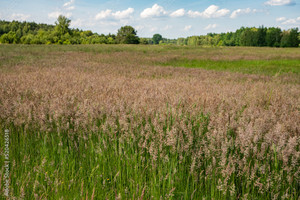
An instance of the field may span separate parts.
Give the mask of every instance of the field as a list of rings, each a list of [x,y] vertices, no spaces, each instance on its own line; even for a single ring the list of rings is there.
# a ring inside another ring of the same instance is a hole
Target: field
[[[264,48],[236,47],[228,48],[126,45],[47,45],[0,45],[0,179],[0,195],[4,196],[5,188],[5,136],[9,130],[9,196],[13,199],[293,199],[298,200],[300,196],[300,48]]]

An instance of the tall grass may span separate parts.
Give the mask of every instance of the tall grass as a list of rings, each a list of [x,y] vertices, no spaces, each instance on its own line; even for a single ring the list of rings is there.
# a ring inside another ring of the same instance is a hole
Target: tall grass
[[[17,199],[299,199],[300,193],[300,126],[300,100],[298,73],[272,76],[272,71],[256,74],[245,74],[190,68],[181,68],[152,65],[167,62],[177,57],[199,61],[198,53],[204,49],[186,48],[154,47],[152,52],[143,46],[129,46],[112,46],[112,51],[104,53],[84,52],[76,48],[108,48],[104,46],[45,47],[41,46],[4,46],[8,54],[1,54],[3,60],[0,71],[0,175],[1,179],[0,194],[3,199],[4,183],[4,131],[8,128],[10,136],[10,198]],[[220,60],[202,62],[213,67],[219,62],[227,64],[234,60],[238,63],[255,63],[262,69],[266,61],[262,61],[259,57],[274,57],[275,49],[257,53],[254,61],[230,57],[225,61],[221,59],[228,56],[230,49],[208,49],[201,56],[211,58],[212,52],[219,54]],[[290,68],[297,68],[298,64],[293,54],[287,54],[277,60],[268,62],[291,64]],[[38,57],[29,54],[43,47],[50,49],[38,52]],[[181,55],[186,49],[192,55]],[[247,48],[238,51],[250,52]],[[70,49],[64,52],[60,48]],[[14,55],[21,58],[14,60]],[[233,47],[232,54],[237,50]]]
[[[208,132],[209,116],[201,113],[195,116],[191,116],[187,113],[178,113],[174,115],[170,113],[161,120],[160,115],[148,119],[141,116],[128,115],[128,124],[122,126],[117,118],[108,123],[105,115],[94,123],[98,130],[89,130],[89,127],[78,129],[75,133],[70,123],[67,129],[61,130],[55,122],[49,124],[49,131],[41,131],[37,128],[11,125],[1,128],[3,136],[3,129],[8,128],[11,133],[11,197],[18,197],[28,199],[40,198],[45,199],[80,199],[84,198],[107,199],[136,199],[140,198],[149,199],[243,199],[275,199],[279,198],[295,199],[299,197],[298,161],[289,156],[288,163],[284,163],[275,145],[267,145],[263,138],[256,142],[251,142],[252,148],[247,153],[242,149],[246,146],[239,144],[235,130],[228,129],[224,138],[223,144]],[[292,141],[290,148],[294,151],[299,148],[299,141]],[[259,158],[254,151],[264,151],[264,159]],[[129,120],[136,120],[139,122],[131,124]]]

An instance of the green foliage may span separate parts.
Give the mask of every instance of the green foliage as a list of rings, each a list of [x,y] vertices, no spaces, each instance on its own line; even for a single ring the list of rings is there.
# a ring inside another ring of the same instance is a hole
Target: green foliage
[[[258,29],[257,36],[257,46],[266,46],[266,35],[267,29],[262,26],[263,27],[259,27]]]
[[[163,38],[162,35],[158,34],[154,34],[152,38],[153,44],[159,44],[161,40],[162,42]]]
[[[291,47],[298,47],[299,45],[300,39],[299,41],[298,34],[298,28],[293,28],[295,29],[290,29],[289,38],[289,43]]]
[[[63,34],[69,33],[70,29],[69,31],[69,25],[70,27],[71,20],[67,18],[64,16],[60,15],[57,20],[58,21],[54,23],[56,24],[55,30],[59,35],[60,36],[65,35]]]
[[[133,27],[129,26],[122,26],[118,31],[116,38],[117,42],[121,44],[138,44],[139,42],[139,37],[137,36],[137,32]]]
[[[147,38],[140,38],[140,42],[138,43],[143,44],[145,45],[150,43],[149,42]]]
[[[3,43],[16,43],[16,36],[14,32],[10,31],[9,33],[5,34],[2,35],[0,39],[0,42]]]
[[[282,34],[281,42],[280,46],[283,47],[289,47],[290,46],[290,42],[289,37],[290,39],[290,35],[289,31],[283,31]]]
[[[4,43],[17,44],[19,43],[24,44],[115,44],[115,35],[111,34],[105,35],[103,34],[99,35],[89,30],[84,31],[76,29],[70,29],[69,27],[71,21],[67,18],[63,16],[59,16],[56,23],[56,26],[44,24],[39,24],[32,22],[20,22],[14,21],[10,22],[4,21],[0,21],[0,43]]]
[[[200,37],[198,36],[190,36],[192,37],[188,37],[187,40],[187,45],[194,46],[199,45]]]
[[[187,45],[187,39],[183,38],[178,38],[177,41],[177,45]]]
[[[190,46],[197,46],[201,45],[206,46],[261,46],[280,47],[278,46],[285,47],[299,47],[299,33],[297,28],[282,32],[280,28],[276,28],[272,27],[268,28],[262,26],[258,28],[252,27],[242,27],[234,32],[230,32],[218,34],[214,33],[209,33],[206,35],[197,36],[193,36],[185,38],[177,38],[177,45],[182,45],[186,44]]]
[[[241,35],[240,41],[242,46],[258,46],[258,29],[254,28],[246,28]]]
[[[273,28],[269,28],[266,33],[266,45],[272,47],[279,47],[280,45],[281,38],[281,34],[282,32],[280,28],[276,28],[272,27]]]

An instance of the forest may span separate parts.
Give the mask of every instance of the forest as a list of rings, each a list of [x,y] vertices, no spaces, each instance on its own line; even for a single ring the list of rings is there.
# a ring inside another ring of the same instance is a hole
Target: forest
[[[54,25],[40,24],[33,22],[6,21],[2,20],[0,22],[0,43],[19,44],[162,44],[160,45],[169,44],[196,46],[250,46],[289,47],[299,47],[300,36],[298,28],[294,28],[287,30],[283,30],[277,27],[267,27],[261,26],[257,28],[255,27],[242,27],[234,32],[220,33],[208,33],[207,35],[191,36],[186,38],[170,39],[164,38],[159,34],[154,34],[152,38],[141,38],[137,36],[137,32],[132,26],[125,26],[120,28],[116,34],[101,34],[95,33],[90,30],[81,30],[77,28],[70,28],[71,20],[63,16],[59,16]]]

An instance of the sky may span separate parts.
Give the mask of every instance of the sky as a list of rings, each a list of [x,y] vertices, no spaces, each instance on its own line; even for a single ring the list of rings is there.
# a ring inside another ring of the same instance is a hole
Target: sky
[[[116,34],[118,30],[121,26],[130,25],[136,29],[139,37],[151,37],[157,33],[161,34],[164,38],[174,38],[185,37],[195,35],[204,35],[211,32],[216,33],[234,31],[242,26],[249,27],[258,27],[262,25],[266,27],[278,27],[285,29],[300,27],[300,0],[253,0],[249,1],[241,0],[181,0],[159,0],[155,1],[151,0],[50,0],[0,0],[0,20],[4,20],[33,21],[39,23],[55,24],[56,19],[59,15],[63,15],[71,19],[71,27],[106,34],[111,33]]]

